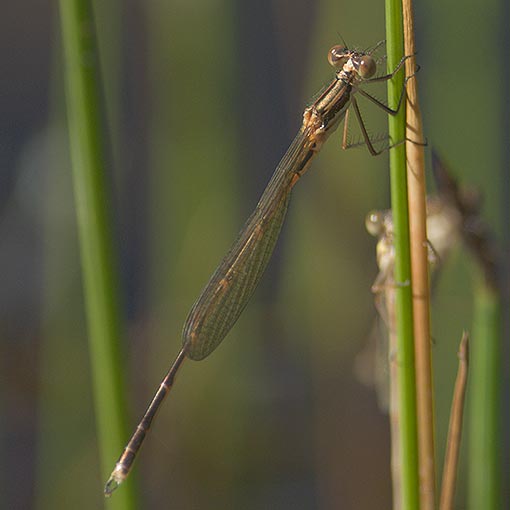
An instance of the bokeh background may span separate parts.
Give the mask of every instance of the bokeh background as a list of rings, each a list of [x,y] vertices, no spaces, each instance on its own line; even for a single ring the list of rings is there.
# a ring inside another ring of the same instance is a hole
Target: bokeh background
[[[181,328],[192,303],[252,209],[284,151],[299,128],[304,104],[332,77],[325,52],[341,39],[364,48],[384,38],[384,3],[371,0],[262,0],[256,3],[221,0],[110,0],[96,5],[113,159],[111,178],[125,328],[123,348],[130,430],[136,423],[179,348]],[[387,154],[373,159],[363,148],[342,152],[340,136],[334,135],[295,190],[280,242],[256,295],[224,343],[203,363],[188,362],[154,426],[128,483],[137,485],[140,508],[219,509],[355,509],[390,508],[389,427],[373,390],[361,384],[354,371],[377,317],[369,287],[376,276],[375,241],[363,229],[367,211],[389,206]],[[3,3],[0,20],[0,181],[0,328],[1,397],[0,508],[9,509],[103,508],[103,479],[99,468],[67,136],[57,2],[29,0]],[[486,198],[484,214],[505,243],[508,214],[508,6],[503,2],[432,0],[415,5],[420,91],[429,154],[432,146],[446,159],[461,182],[478,187]],[[438,458],[441,464],[461,330],[470,327],[472,262],[460,245],[444,264],[435,299],[433,325],[437,415]],[[386,117],[369,104],[363,104],[364,115],[372,133],[386,132]],[[465,468],[461,469],[458,508],[463,508]],[[504,362],[504,378],[508,383],[508,362]],[[508,460],[508,443],[501,450]]]

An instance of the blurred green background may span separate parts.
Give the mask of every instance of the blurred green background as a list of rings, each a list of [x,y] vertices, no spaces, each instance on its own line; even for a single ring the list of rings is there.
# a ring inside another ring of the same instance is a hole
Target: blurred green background
[[[371,0],[229,2],[225,0],[135,1],[97,3],[96,12],[112,144],[112,185],[125,321],[124,357],[131,431],[180,347],[180,332],[188,310],[252,209],[284,151],[299,128],[304,105],[332,76],[325,57],[329,47],[342,41],[365,48],[384,38],[384,3]],[[370,286],[376,275],[375,242],[364,230],[364,215],[371,209],[389,207],[387,154],[373,159],[363,148],[342,152],[340,136],[334,134],[308,173],[296,187],[282,236],[265,277],[246,311],[220,348],[203,363],[187,362],[153,428],[128,483],[137,485],[140,508],[214,509],[365,509],[390,507],[389,430],[386,416],[378,409],[375,393],[357,380],[353,367],[370,334],[376,316]],[[61,51],[56,3],[31,1],[4,4],[0,21],[0,51],[2,55],[0,154],[2,184],[0,188],[1,334],[2,391],[0,507],[8,509],[102,508],[104,481],[99,472],[63,95]],[[508,26],[502,23],[508,7],[491,0],[481,3],[432,0],[415,6],[420,90],[428,149],[438,149],[463,183],[479,187],[486,199],[485,215],[500,234],[508,219]],[[476,269],[460,246],[444,265],[434,306],[433,327],[436,388],[438,463],[442,461],[449,406],[457,364],[456,352],[462,329],[471,327],[470,275]],[[363,114],[373,134],[386,132],[386,118],[365,102]],[[462,507],[465,480],[463,467],[458,495]]]

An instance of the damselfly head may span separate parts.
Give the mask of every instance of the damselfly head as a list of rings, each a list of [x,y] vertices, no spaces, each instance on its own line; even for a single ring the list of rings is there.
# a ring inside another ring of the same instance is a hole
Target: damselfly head
[[[350,50],[346,47],[342,45],[335,45],[328,51],[328,61],[336,70],[342,70],[345,64],[351,61],[352,66],[350,70],[354,69],[359,76],[363,79],[371,78],[376,73],[376,60],[369,54]]]
[[[365,222],[365,226],[368,233],[375,237],[379,237],[385,233],[386,227],[386,220],[384,211],[377,210],[373,210],[366,215]]]

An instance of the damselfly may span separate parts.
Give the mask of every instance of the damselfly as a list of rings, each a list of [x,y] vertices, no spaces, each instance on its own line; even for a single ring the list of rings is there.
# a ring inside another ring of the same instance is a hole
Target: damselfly
[[[376,250],[376,260],[379,271],[371,289],[374,294],[375,305],[385,328],[377,321],[368,340],[367,345],[360,354],[356,362],[355,370],[361,382],[376,388],[380,406],[385,411],[389,410],[388,367],[395,369],[396,351],[396,312],[395,308],[396,290],[403,283],[396,282],[394,277],[395,255],[393,214],[391,210],[370,211],[366,217],[365,224],[367,231],[378,239]],[[454,202],[439,188],[437,195],[432,195],[427,198],[427,217],[428,259],[434,282],[439,269],[462,236],[462,214]]]
[[[389,414],[391,442],[391,466],[394,501],[394,508],[401,508],[401,433],[399,408],[398,367],[396,323],[397,319],[396,298],[397,287],[406,283],[397,282],[394,275],[395,261],[394,227],[392,211],[373,211],[368,214],[365,222],[368,232],[378,238],[376,253],[379,272],[372,286],[377,310],[387,328],[382,328],[381,321],[377,321],[367,345],[356,361],[355,369],[361,381],[375,387],[380,407]],[[459,210],[440,192],[437,196],[428,196],[427,201],[427,219],[428,257],[431,271],[434,275],[449,253],[461,236],[462,219]]]
[[[351,106],[359,123],[363,139],[372,155],[379,154],[369,137],[354,95],[358,93],[372,102],[389,114],[394,115],[398,112],[405,92],[404,84],[397,107],[393,110],[360,88],[363,83],[383,82],[391,79],[401,68],[407,56],[403,58],[391,73],[375,77],[377,65],[373,55],[382,42],[365,51],[354,51],[340,45],[335,46],[328,52],[328,61],[335,69],[334,79],[304,111],[302,125],[296,137],[283,157],[252,214],[244,226],[231,248],[214,273],[191,310],[183,329],[182,349],[165,377],[118,461],[105,487],[105,495],[109,496],[127,476],[137,453],[160,405],[173,384],[176,373],[185,359],[202,360],[214,351],[230,330],[240,315],[257,285],[267,265],[275,245],[285,217],[292,188],[306,171],[324,143],[345,117],[343,147],[347,147],[347,129],[348,113]]]

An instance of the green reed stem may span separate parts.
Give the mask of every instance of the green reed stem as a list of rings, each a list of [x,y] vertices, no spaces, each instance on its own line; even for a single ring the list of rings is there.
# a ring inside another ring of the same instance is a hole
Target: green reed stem
[[[391,200],[394,225],[394,239],[396,256],[395,265],[397,341],[398,349],[397,356],[398,374],[399,416],[401,431],[401,504],[407,510],[419,509],[418,443],[417,438],[416,400],[414,351],[413,332],[413,318],[409,237],[405,143],[389,150],[391,189]],[[386,0],[386,20],[388,71],[393,70],[403,56],[403,36],[401,2],[397,0]],[[402,105],[398,115],[389,118],[389,132],[392,142],[405,140],[405,109]],[[404,82],[404,73],[400,72],[388,85],[389,106],[396,107]]]
[[[501,383],[501,302],[499,293],[484,282],[478,282],[475,288],[475,304],[473,330],[470,355],[469,410],[469,457],[468,480],[468,508],[472,510],[478,509],[495,510],[502,508],[501,493],[502,472],[501,453],[502,440],[500,423],[502,407],[500,399]]]
[[[121,451],[127,434],[124,425],[126,416],[121,385],[121,365],[119,353],[120,319],[118,300],[118,282],[113,245],[111,218],[109,208],[109,170],[103,106],[101,93],[99,63],[92,6],[90,0],[60,0],[61,27],[63,40],[69,135],[85,298],[98,440],[102,478],[106,479],[113,463]],[[132,483],[109,503],[110,508],[121,509],[135,508]],[[102,494],[102,485],[98,485],[98,494]]]

